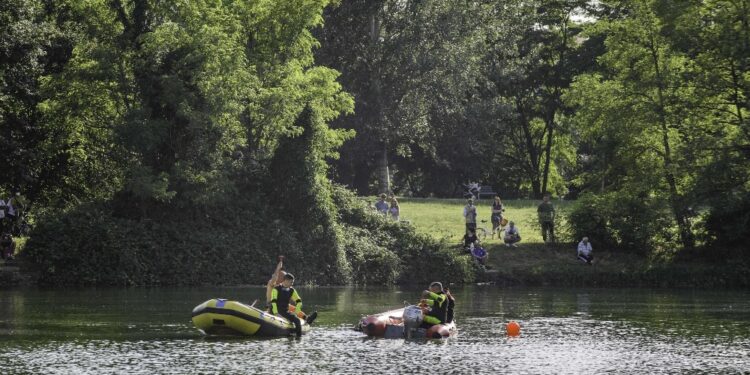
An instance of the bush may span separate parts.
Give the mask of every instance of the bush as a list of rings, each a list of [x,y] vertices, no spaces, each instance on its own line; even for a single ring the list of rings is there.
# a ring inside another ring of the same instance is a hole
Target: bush
[[[230,201],[209,203],[198,209],[186,209],[184,205],[152,203],[145,211],[151,213],[149,218],[115,215],[123,210],[121,200],[84,205],[58,215],[41,217],[21,255],[40,272],[40,284],[53,285],[182,285],[263,284],[271,272],[278,254],[285,254],[287,269],[298,277],[301,283],[332,283],[330,276],[319,277],[340,262],[326,263],[328,268],[321,268],[321,261],[311,262],[319,253],[319,236],[302,233],[265,205],[266,199],[259,195],[253,199],[234,198]],[[340,233],[342,252],[355,284],[384,284],[432,281],[461,282],[473,280],[473,270],[469,258],[459,256],[431,238],[417,235],[411,226],[390,221],[368,209],[364,202],[343,188],[333,187],[335,193],[333,203],[339,213],[330,229]]]
[[[350,257],[353,268],[359,270],[359,274],[366,274],[373,271],[381,274],[365,276],[372,280],[380,280],[381,282],[422,283],[438,280],[448,283],[454,282],[461,283],[474,281],[474,270],[470,257],[464,257],[445,243],[438,242],[428,236],[417,234],[413,226],[404,223],[391,221],[367,206],[365,202],[344,188],[337,186],[334,190],[334,200],[339,210],[340,219],[347,229],[346,235],[353,246],[359,246],[356,250],[348,249],[347,254],[358,254]],[[355,282],[361,283],[366,281],[360,276]],[[364,263],[357,259],[372,259]],[[380,269],[372,269],[373,264],[377,264]],[[398,259],[398,263],[393,262]]]
[[[142,220],[115,217],[106,204],[92,204],[79,207],[59,217],[40,220],[21,255],[40,271],[40,283],[48,285],[180,285],[264,283],[275,263],[276,254],[285,253],[293,266],[295,259],[301,259],[301,248],[292,231],[283,223],[264,220],[265,215],[247,214],[262,211],[222,208],[228,214],[215,217],[188,214],[184,212],[171,212],[163,206],[158,217]],[[274,233],[272,244],[267,240]]]
[[[750,241],[750,192],[730,192],[717,198],[711,208],[705,223],[709,238],[707,239],[715,245],[733,247],[745,247]]]
[[[611,192],[597,195],[588,193],[581,196],[571,208],[568,218],[575,240],[587,236],[600,247],[613,248],[640,253],[645,253],[672,240],[673,236],[671,232],[673,227],[668,206],[664,199],[647,195],[628,192]]]

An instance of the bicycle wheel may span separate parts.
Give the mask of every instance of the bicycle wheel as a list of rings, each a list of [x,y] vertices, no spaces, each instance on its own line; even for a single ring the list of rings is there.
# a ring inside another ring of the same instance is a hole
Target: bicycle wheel
[[[487,235],[487,231],[485,228],[479,227],[477,228],[476,229],[476,234],[478,238],[482,240],[486,239]]]

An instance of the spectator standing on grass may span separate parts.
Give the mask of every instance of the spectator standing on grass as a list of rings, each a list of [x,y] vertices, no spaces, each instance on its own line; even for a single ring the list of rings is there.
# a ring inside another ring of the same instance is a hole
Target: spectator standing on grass
[[[386,201],[386,195],[387,194],[384,193],[380,194],[380,199],[375,203],[375,207],[379,213],[384,214],[382,215],[387,215],[389,209],[389,205]]]
[[[543,198],[543,202],[539,204],[537,209],[539,221],[542,231],[542,235],[544,242],[555,242],[554,227],[555,211],[554,207],[550,201],[550,194],[545,194]]]
[[[391,202],[389,210],[391,217],[394,221],[399,221],[400,211],[400,207],[398,202],[395,196],[391,198]]]
[[[591,265],[593,260],[593,256],[592,252],[593,250],[590,242],[589,241],[588,237],[583,237],[581,242],[579,242],[577,249],[577,255],[578,259],[590,265]]]
[[[466,229],[471,229],[476,230],[476,225],[477,210],[474,204],[474,199],[470,197],[467,201],[467,205],[464,207],[463,214],[464,218],[465,216]]]
[[[491,215],[491,221],[493,226],[492,235],[493,239],[497,231],[499,238],[499,233],[502,229],[500,228],[502,224],[501,224],[503,217],[502,213],[504,212],[504,207],[502,203],[499,195],[496,195],[493,202],[491,210],[492,214]]]
[[[517,247],[516,243],[520,242],[521,238],[520,233],[518,229],[515,225],[513,221],[510,221],[508,227],[505,232],[504,240],[506,247]]]

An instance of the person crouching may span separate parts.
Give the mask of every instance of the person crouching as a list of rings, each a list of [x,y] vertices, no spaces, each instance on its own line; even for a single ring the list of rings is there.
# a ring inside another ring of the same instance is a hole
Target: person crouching
[[[593,260],[593,256],[592,252],[593,252],[591,244],[589,241],[588,237],[583,237],[581,242],[579,242],[577,249],[577,258],[583,262],[587,264],[591,265]]]
[[[430,285],[428,290],[423,291],[420,304],[425,305],[430,307],[430,311],[425,314],[422,325],[422,328],[428,328],[434,325],[446,323],[448,315],[448,296],[446,295],[440,282],[433,282]]]
[[[508,228],[506,229],[504,237],[504,242],[507,247],[517,247],[516,243],[520,242],[521,238],[520,233],[518,229],[515,225],[513,221],[511,221]]]

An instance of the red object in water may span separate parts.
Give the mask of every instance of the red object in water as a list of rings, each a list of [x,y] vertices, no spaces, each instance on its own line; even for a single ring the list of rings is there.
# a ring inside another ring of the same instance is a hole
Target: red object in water
[[[361,331],[369,336],[373,336],[380,337],[384,336],[387,324],[392,324],[394,325],[401,324],[400,320],[403,314],[403,308],[364,317],[359,321],[358,327]]]
[[[394,326],[403,327],[403,322],[402,318],[404,310],[403,308],[363,317],[359,322],[357,328],[367,335],[374,337],[384,337],[389,326]],[[457,332],[455,321],[445,324],[435,325],[425,330],[425,338],[430,339],[438,339],[450,337]]]

